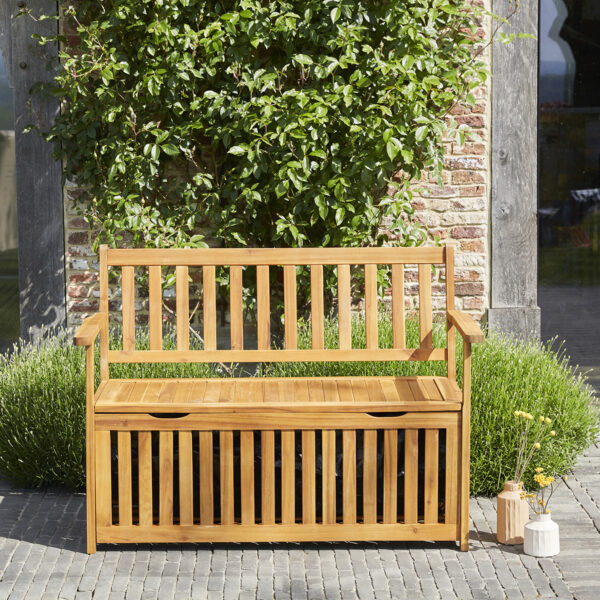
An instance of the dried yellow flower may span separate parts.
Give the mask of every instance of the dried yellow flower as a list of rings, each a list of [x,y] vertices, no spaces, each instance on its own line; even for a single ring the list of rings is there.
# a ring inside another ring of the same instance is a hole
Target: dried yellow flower
[[[533,446],[535,449],[539,449],[541,446],[542,445],[538,442],[535,442],[533,445]]]
[[[543,416],[540,416],[538,419],[540,423],[543,423],[545,419]]]
[[[551,430],[549,433],[550,436],[554,437],[556,434],[554,430]]]
[[[538,467],[535,469],[536,473],[541,473],[545,470],[541,467]]]
[[[545,419],[545,423],[548,424],[552,423],[551,422],[551,419],[547,417]]]

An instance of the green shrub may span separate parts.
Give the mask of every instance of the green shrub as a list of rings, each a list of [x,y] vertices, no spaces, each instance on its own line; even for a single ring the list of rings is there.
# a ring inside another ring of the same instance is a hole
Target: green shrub
[[[36,344],[22,343],[9,355],[0,355],[0,474],[16,484],[27,486],[62,485],[76,489],[83,488],[85,480],[85,351],[74,346],[70,335],[64,333]],[[128,378],[155,377],[214,377],[219,370],[207,364],[118,364],[111,366],[111,377]],[[176,348],[175,333],[168,329],[165,339],[165,348]],[[139,349],[149,349],[148,336],[140,334],[136,343]]]
[[[544,466],[547,473],[563,473],[573,465],[577,456],[594,441],[599,430],[597,407],[594,397],[582,376],[569,366],[567,357],[553,352],[548,345],[508,339],[496,333],[488,333],[484,344],[473,344],[472,376],[471,493],[477,495],[494,495],[500,491],[505,481],[511,479],[515,469],[517,424],[513,411],[520,410],[553,418],[556,437],[542,447],[534,458],[525,477],[526,484],[531,484],[535,466]],[[264,376],[372,375],[446,375],[444,362],[355,362],[351,363],[272,363],[261,368]],[[383,314],[379,322],[379,347],[392,347],[392,328],[390,316]],[[365,347],[365,327],[363,318],[354,318],[352,340],[354,348]],[[407,347],[419,347],[418,322],[410,318],[407,322]],[[337,325],[335,320],[328,320],[325,331],[326,347],[337,347]],[[310,327],[301,323],[298,343],[300,348],[310,348]],[[445,327],[437,324],[434,329],[434,346],[445,347]],[[462,339],[457,335],[458,383],[462,386]]]
[[[488,334],[486,343],[473,346],[471,469],[471,490],[473,494],[493,495],[499,491],[504,481],[512,477],[516,456],[516,420],[512,412],[522,410],[554,419],[556,437],[542,448],[530,467],[544,466],[549,473],[563,473],[574,463],[576,456],[594,440],[598,430],[598,421],[592,395],[583,380],[568,364],[566,358],[551,351],[548,346],[508,340],[496,334]],[[18,484],[33,486],[56,484],[80,489],[84,484],[85,429],[84,409],[85,389],[85,360],[83,350],[73,346],[69,337],[62,335],[43,343],[23,345],[10,356],[0,358],[0,474]],[[440,362],[364,363],[273,363],[261,366],[257,374],[263,376],[375,375],[445,375],[445,364]],[[111,366],[112,377],[210,377],[228,375],[216,366],[201,364],[124,364]],[[384,314],[379,323],[380,347],[391,347],[392,337],[390,317]],[[364,320],[355,317],[353,324],[353,347],[365,347]],[[337,323],[328,319],[325,332],[326,347],[337,347]],[[418,346],[418,323],[410,319],[407,323],[407,341],[409,346]],[[300,323],[299,348],[310,348],[310,329],[308,324]],[[445,345],[444,328],[438,325],[434,328],[434,345]],[[175,336],[170,330],[165,338],[165,348],[175,348]],[[148,349],[148,339],[142,335],[138,340],[139,349]],[[462,348],[457,342],[457,355],[460,359]],[[459,359],[459,385],[461,372]]]
[[[136,246],[203,246],[203,236],[197,227],[209,224],[216,242],[229,246],[351,246],[381,243],[380,224],[386,218],[394,237],[411,246],[423,238],[411,215],[409,181],[418,181],[424,168],[442,171],[445,135],[463,140],[465,124],[457,128],[450,111],[458,102],[475,103],[473,91],[488,75],[479,48],[486,43],[477,35],[484,12],[468,0],[357,2],[353,0],[182,0],[178,2],[154,2],[146,0],[81,0],[77,3],[61,2],[79,37],[75,49],[64,44],[53,93],[62,99],[62,110],[46,137],[57,142],[57,151],[64,160],[65,174],[90,192],[82,196],[86,216],[109,244],[120,244],[120,231],[130,231]]]

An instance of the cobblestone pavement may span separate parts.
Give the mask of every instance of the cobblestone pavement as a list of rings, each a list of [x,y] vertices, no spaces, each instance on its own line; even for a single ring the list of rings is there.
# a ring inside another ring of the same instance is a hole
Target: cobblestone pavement
[[[556,558],[537,559],[523,555],[521,547],[499,546],[495,540],[495,501],[485,498],[472,498],[472,552],[461,553],[450,543],[387,543],[195,545],[113,547],[104,544],[96,555],[86,556],[84,537],[85,497],[62,492],[21,490],[0,482],[0,600],[25,598],[49,600],[54,599],[188,598],[229,599],[280,598],[305,599],[427,599],[521,599],[553,598],[585,600],[600,600],[600,442],[581,456],[573,478],[555,494],[554,514],[561,527],[561,552]]]

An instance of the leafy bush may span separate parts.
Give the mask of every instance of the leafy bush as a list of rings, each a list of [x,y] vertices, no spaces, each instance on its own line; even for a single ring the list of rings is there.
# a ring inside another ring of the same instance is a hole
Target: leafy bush
[[[15,483],[28,486],[61,485],[76,489],[84,487],[85,477],[85,352],[73,345],[71,337],[65,333],[38,343],[22,343],[9,355],[0,355],[0,474]],[[217,369],[205,364],[120,364],[111,366],[111,376],[124,378],[161,377],[209,377],[217,375]],[[176,337],[173,331],[168,331],[165,337],[165,348],[176,349]],[[148,337],[142,334],[137,342],[139,349],[149,349]]]
[[[209,225],[213,243],[229,246],[358,246],[383,242],[379,227],[385,218],[397,243],[414,246],[424,239],[423,232],[411,219],[409,182],[419,179],[424,168],[442,169],[448,114],[457,102],[475,103],[472,91],[487,75],[476,48],[482,41],[477,32],[482,11],[469,0],[393,0],[361,3],[354,0],[181,0],[177,2],[153,2],[146,0],[80,0],[75,6],[63,6],[80,37],[77,45],[64,47],[53,93],[63,100],[63,109],[46,137],[55,141],[67,175],[86,189],[84,211],[91,223],[102,231],[99,239],[118,245],[120,231],[131,232],[135,246],[200,246],[205,243],[199,228]],[[450,118],[450,137],[457,133]],[[387,198],[389,187],[398,188]]]
[[[543,414],[553,419],[557,437],[541,448],[531,467],[544,466],[547,473],[562,473],[572,465],[577,455],[593,441],[598,430],[598,421],[591,394],[580,375],[576,375],[565,359],[552,352],[547,346],[508,340],[496,334],[488,334],[486,343],[473,346],[471,469],[471,490],[473,494],[495,494],[513,474],[516,456],[517,423],[512,411],[523,410],[536,415]],[[19,484],[33,486],[57,484],[79,489],[84,484],[85,432],[85,362],[83,349],[75,348],[68,337],[63,336],[35,345],[24,345],[10,356],[0,358],[0,474]],[[272,363],[261,367],[256,374],[263,376],[379,375],[445,375],[445,364],[438,362],[364,363]],[[113,377],[208,377],[229,375],[210,365],[198,364],[126,364],[110,366]],[[390,317],[384,314],[379,322],[380,346],[391,347],[392,338]],[[365,347],[364,320],[355,319],[353,325],[353,347]],[[325,339],[327,348],[337,346],[337,326],[334,320],[326,322]],[[409,345],[418,345],[418,324],[410,319],[407,323],[407,340]],[[300,327],[299,348],[310,348],[310,329],[304,322]],[[445,344],[444,329],[436,325],[433,344],[440,347]],[[170,331],[165,338],[166,347],[175,348],[175,335]],[[142,337],[138,339],[139,349],[148,349],[148,338]],[[460,357],[461,348],[458,342],[456,354]],[[527,473],[526,481],[531,483],[531,473]]]
[[[557,435],[538,451],[523,479],[531,486],[534,467],[543,466],[547,473],[562,474],[573,465],[577,456],[593,442],[599,430],[597,404],[583,376],[569,366],[567,357],[553,352],[548,345],[505,338],[497,333],[488,332],[484,344],[473,344],[472,375],[471,493],[475,495],[495,495],[501,490],[505,481],[512,479],[517,455],[517,421],[512,413],[517,410],[551,417]],[[264,376],[375,375],[446,375],[444,362],[358,362],[352,363],[272,363],[263,367],[262,372]],[[379,347],[392,347],[392,327],[389,315],[383,315],[379,322]],[[353,321],[352,343],[355,348],[365,347],[365,326],[362,317]],[[407,320],[407,347],[419,347],[418,321]],[[326,322],[325,339],[326,347],[336,347],[338,334],[335,319]],[[434,347],[445,347],[445,327],[438,324],[434,329]],[[303,325],[298,341],[300,348],[311,348],[310,327]],[[462,339],[457,335],[458,383],[462,386]]]

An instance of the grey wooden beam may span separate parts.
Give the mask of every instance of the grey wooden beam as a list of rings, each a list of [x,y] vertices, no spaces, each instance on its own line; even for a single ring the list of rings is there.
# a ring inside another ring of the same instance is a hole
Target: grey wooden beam
[[[508,45],[494,44],[492,51],[492,115],[491,138],[491,224],[490,230],[491,293],[488,320],[490,328],[521,337],[540,336],[540,310],[537,304],[537,187],[538,169],[537,165],[538,77],[538,39],[518,39]],[[531,33],[538,36],[538,1],[522,1],[506,32]],[[505,16],[509,10],[509,0],[493,0],[493,12]]]
[[[12,88],[12,57],[11,34],[11,14],[14,7],[12,2],[1,1],[0,4],[0,53],[2,53],[4,63],[8,78],[9,84]]]
[[[60,109],[57,99],[43,98],[29,91],[35,82],[52,80],[52,71],[48,70],[48,61],[56,57],[58,49],[50,43],[42,47],[30,37],[35,33],[46,36],[53,35],[58,31],[58,23],[55,19],[35,20],[27,15],[12,19],[11,28],[12,63],[12,80],[14,89],[16,174],[18,218],[18,252],[21,320],[21,336],[29,339],[38,337],[42,332],[65,325],[65,284],[64,251],[63,198],[61,179],[61,164],[52,157],[53,148],[35,132],[24,133],[25,127],[32,123],[44,130],[50,126]],[[56,0],[2,0],[10,5],[12,14],[16,14],[23,5],[30,9],[35,17],[58,14]]]

